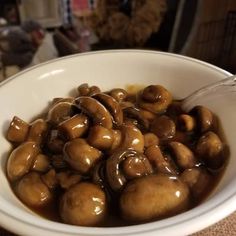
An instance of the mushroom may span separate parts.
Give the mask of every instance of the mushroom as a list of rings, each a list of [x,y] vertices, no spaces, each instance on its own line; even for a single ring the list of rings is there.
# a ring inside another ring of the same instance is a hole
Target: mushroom
[[[165,115],[163,115],[158,117],[152,122],[151,127],[151,132],[152,132],[157,135],[160,139],[165,140],[166,140],[170,139],[174,137],[176,132],[176,127],[174,122],[172,119]]]
[[[199,129],[201,133],[212,130],[214,126],[216,121],[212,112],[207,108],[203,106],[195,106],[189,113],[189,114],[194,116],[196,119],[197,124],[198,128]]]
[[[146,109],[139,108],[139,112],[143,118],[149,121],[150,122],[151,122],[156,118],[156,114],[153,113],[153,112],[145,110]]]
[[[48,121],[52,123],[53,125],[57,125],[63,121],[64,121],[71,117],[71,111],[72,103],[70,102],[57,102],[49,111],[47,117]]]
[[[73,103],[75,98],[73,97],[67,97],[63,98],[61,97],[57,97],[53,99],[51,105],[53,105],[53,106],[58,103],[61,102],[66,102]]]
[[[116,101],[120,103],[121,102],[122,102],[127,98],[128,94],[126,90],[119,88],[114,88],[116,89],[111,89],[113,90],[109,91],[109,95],[113,97]]]
[[[7,174],[10,181],[14,181],[17,180],[27,173],[29,172],[32,167],[35,160],[35,158],[38,154],[39,153],[39,149],[38,145],[34,142],[24,142],[11,152],[7,162]]]
[[[140,95],[139,94],[138,101],[139,107],[140,107],[146,110],[156,113],[161,113],[165,111],[171,103],[172,101],[172,97],[169,91],[164,88],[163,86],[159,85],[151,85],[145,88],[144,88]]]
[[[99,87],[95,86],[88,87],[90,86],[86,83],[85,83],[83,84],[82,84],[77,88],[78,92],[78,96],[92,96],[96,94],[96,93],[100,93],[101,91]]]
[[[82,178],[81,175],[78,174],[71,171],[66,171],[58,173],[57,174],[57,179],[61,188],[65,189],[69,189],[72,186],[80,182]]]
[[[31,124],[28,135],[27,140],[28,141],[33,141],[41,145],[41,144],[45,137],[48,130],[48,126],[46,121],[42,119],[37,119]]]
[[[174,175],[178,173],[177,169],[171,161],[166,157],[165,158],[161,151],[161,150],[158,145],[151,145],[153,146],[149,146],[145,151],[145,154],[151,164],[155,171],[168,174],[174,174]]]
[[[65,144],[63,152],[64,152],[64,158],[66,162],[70,165],[72,169],[76,170],[83,174],[87,174],[92,168],[96,163],[98,161],[101,159],[102,153],[97,149],[89,145],[84,139],[78,138],[68,142]]]
[[[112,128],[111,133],[112,131],[113,141],[112,146],[110,148],[111,152],[112,151],[116,149],[120,146],[122,137],[121,132],[120,130],[113,130]]]
[[[23,177],[16,186],[16,193],[19,198],[28,206],[35,207],[39,207],[47,205],[51,200],[52,200],[53,196],[48,187],[42,180],[38,172],[31,172],[23,176]]]
[[[151,133],[147,133],[143,135],[144,137],[144,147],[147,148],[150,146],[154,145],[158,145],[159,143],[159,139],[155,134],[150,132]]]
[[[209,191],[209,186],[212,187],[212,185],[210,185],[211,179],[212,181],[211,177],[205,169],[199,167],[197,168],[193,168],[184,170],[180,177],[180,179],[188,185],[195,199],[203,198],[205,193]]]
[[[194,166],[199,165],[199,163],[196,159],[193,153],[188,147],[183,144],[179,142],[170,142],[169,145],[169,147],[172,152],[172,154],[178,165],[181,169],[186,169],[196,167]]]
[[[113,143],[113,132],[109,129],[106,128],[102,126],[97,125],[90,128],[89,133],[87,140],[90,145],[100,150],[103,150],[110,149]]]
[[[7,132],[7,140],[11,142],[21,143],[24,142],[28,134],[29,126],[30,125],[18,117],[16,116],[14,116],[11,122]]]
[[[41,176],[42,181],[47,185],[49,189],[54,189],[57,185],[58,183],[56,175],[56,171],[54,169],[50,169],[47,173]]]
[[[104,93],[98,93],[93,96],[93,98],[94,98],[103,104],[108,110],[112,116],[114,120],[114,123],[118,126],[122,125],[123,121],[123,112],[119,104],[113,97],[108,95]]]
[[[160,173],[156,175],[151,175],[139,178],[132,181],[127,184],[122,193],[120,199],[120,208],[122,216],[125,220],[136,222],[146,222],[155,219],[168,216],[172,216],[176,214],[180,213],[188,209],[189,205],[189,198],[190,196],[188,186],[184,183],[177,177],[173,175],[168,175]]]
[[[43,154],[39,153],[35,158],[35,160],[33,164],[32,169],[33,170],[41,172],[44,172],[48,170],[50,166],[50,164],[49,157]]]
[[[144,138],[140,130],[134,126],[130,125],[123,125],[121,128],[121,135],[122,133],[121,143],[119,147],[121,149],[126,149],[130,148],[142,153],[144,148]]]
[[[95,125],[100,125],[106,128],[111,129],[113,125],[112,122],[112,118],[110,114],[106,108],[99,102],[95,99],[90,97],[80,97],[76,99],[75,102],[79,108],[92,118],[94,126]]]
[[[74,185],[65,192],[60,202],[60,215],[63,221],[63,222],[75,225],[86,226],[96,226],[103,221],[106,215],[107,207],[106,196],[103,190],[98,186],[94,184],[85,182],[82,182]]]
[[[197,143],[196,148],[196,152],[199,157],[205,162],[207,166],[213,169],[216,169],[222,166],[224,162],[224,146],[218,135],[211,131],[208,131],[208,132],[201,136]]]
[[[190,132],[194,130],[196,126],[196,122],[194,118],[191,116],[187,114],[181,114],[178,118],[178,123],[180,130],[184,131],[185,132]]]
[[[51,129],[49,133],[47,138],[46,145],[50,152],[54,154],[61,154],[63,151],[63,149],[65,142],[60,136],[59,138],[59,133],[57,129]]]
[[[66,120],[59,124],[58,129],[62,134],[70,140],[77,138],[78,138],[84,135],[88,129],[89,125],[89,121],[87,117],[83,114],[77,114],[72,117]]]
[[[106,174],[107,180],[111,188],[115,191],[119,191],[123,187],[127,180],[126,180],[124,171],[121,171],[121,163],[125,161],[126,159],[131,158],[135,158],[133,159],[128,159],[132,161],[130,162],[129,160],[126,164],[125,169],[128,176],[131,176],[131,178],[138,177],[152,173],[152,168],[146,157],[142,154],[132,149],[122,149],[124,150],[119,150],[115,152],[107,159],[106,164]],[[136,166],[134,165],[137,164]]]

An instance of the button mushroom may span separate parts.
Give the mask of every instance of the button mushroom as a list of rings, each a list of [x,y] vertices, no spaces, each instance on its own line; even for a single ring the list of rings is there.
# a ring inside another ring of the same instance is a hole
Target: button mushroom
[[[36,207],[44,206],[52,200],[53,196],[46,184],[42,181],[39,174],[35,172],[30,172],[22,178],[19,182],[16,187],[16,193],[17,195],[27,206]]]
[[[58,129],[62,134],[70,140],[83,136],[88,129],[89,125],[89,121],[87,117],[85,115],[81,114],[78,114],[66,120],[59,124]]]
[[[112,116],[115,124],[118,126],[122,125],[123,121],[123,112],[118,102],[112,97],[104,93],[99,93],[97,94],[96,94],[92,97],[94,98],[100,102],[105,106]]]
[[[145,148],[149,148],[147,147],[154,145],[158,145],[159,143],[159,139],[155,134],[151,133],[148,133],[144,134],[144,144]]]
[[[125,100],[127,98],[128,94],[126,90],[119,88],[114,88],[116,89],[111,89],[113,90],[109,91],[109,95],[113,97],[116,101],[120,103],[121,102]]]
[[[64,147],[64,158],[74,170],[76,170],[84,174],[88,173],[95,164],[96,162],[100,160],[102,153],[97,149],[91,146],[83,139],[78,138],[73,140],[66,143]]]
[[[50,169],[47,173],[41,176],[42,181],[47,185],[49,189],[54,189],[58,184],[57,178],[56,175],[56,171],[54,169]]]
[[[84,182],[77,184],[68,189],[62,197],[60,204],[60,214],[63,222],[76,225],[85,226],[94,226],[98,225],[102,221],[103,221],[106,214],[107,205],[105,193],[103,191],[100,187],[94,184],[90,183]]]
[[[174,122],[172,119],[165,115],[163,115],[158,117],[152,122],[151,127],[151,131],[155,134],[161,139],[163,140],[167,140],[173,138],[175,135],[176,131],[176,127]]]
[[[194,118],[194,117],[191,116],[187,114],[181,114],[178,118],[178,123],[180,130],[184,131],[185,132],[190,132],[194,130],[196,126],[196,122]]]
[[[94,86],[88,87],[90,86],[86,83],[83,83],[85,84],[81,84],[77,89],[78,93],[78,96],[91,96],[97,93],[99,93],[102,91],[98,88],[100,87]]]
[[[38,155],[39,151],[38,145],[34,142],[24,142],[15,149],[13,150],[8,159],[7,166],[7,174],[8,176],[10,181],[14,181],[20,178],[24,175],[29,172],[35,160],[35,157]]]
[[[100,150],[103,150],[110,149],[113,143],[113,132],[109,129],[106,128],[102,126],[97,125],[90,128],[89,133],[87,140],[90,145]]]
[[[78,174],[71,171],[63,171],[65,172],[61,172],[57,174],[57,179],[61,187],[61,188],[65,189],[69,189],[72,186],[80,182],[82,178],[81,175]]]
[[[24,142],[28,134],[29,126],[29,124],[24,121],[16,116],[14,116],[11,122],[7,132],[7,140],[11,142],[21,143]]]
[[[50,166],[50,162],[48,156],[45,155],[40,153],[41,154],[38,154],[35,158],[35,160],[32,167],[32,171],[33,170],[41,172],[44,172],[48,170]]]
[[[159,85],[150,85],[143,90],[138,98],[138,103],[140,107],[149,111],[156,113],[160,113],[165,111],[171,103],[172,101],[172,96],[169,91],[164,88],[163,86]]]
[[[218,135],[211,131],[208,132],[201,136],[197,143],[196,148],[196,152],[202,160],[206,162],[207,166],[211,168],[216,169],[222,166],[224,162],[224,155],[223,150],[224,152],[224,146]]]
[[[172,154],[178,165],[181,169],[186,169],[195,167],[199,163],[196,159],[193,153],[188,147],[183,144],[179,142],[170,142],[169,145],[170,149],[172,152]]]
[[[112,117],[111,115],[105,107],[99,102],[95,99],[90,97],[78,97],[75,101],[75,102],[79,108],[80,109],[86,113],[86,114],[92,118],[94,126],[95,125],[100,125],[106,128],[111,129],[113,125],[112,121]]]
[[[126,167],[127,175],[132,177],[130,178],[136,177],[134,176],[139,177],[140,175],[144,175],[151,174],[152,172],[152,168],[149,162],[146,157],[142,154],[132,149],[128,149],[124,150],[119,150],[115,152],[107,159],[106,164],[106,170],[107,180],[111,188],[115,191],[119,191],[123,187],[126,182],[125,174],[123,173],[121,165],[127,158],[136,158],[134,159],[128,159],[132,161],[127,163],[126,162]],[[133,165],[132,166],[133,170],[130,169],[131,164]]]
[[[139,178],[132,181],[128,183],[124,189],[120,198],[120,207],[122,216],[125,220],[139,222],[146,222],[155,219],[174,215],[180,213],[184,211],[188,208],[189,202],[189,190],[186,184],[181,181],[178,177],[170,175],[162,174],[155,175],[151,175]]]

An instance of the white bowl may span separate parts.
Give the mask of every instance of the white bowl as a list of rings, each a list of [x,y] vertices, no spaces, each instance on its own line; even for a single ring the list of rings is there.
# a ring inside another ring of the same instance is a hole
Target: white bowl
[[[226,171],[217,188],[206,201],[197,207],[182,214],[156,222],[127,227],[107,228],[81,227],[74,226],[53,222],[40,217],[29,210],[18,200],[12,192],[5,175],[5,165],[10,146],[5,137],[5,132],[12,117],[16,115],[27,121],[44,109],[52,98],[65,96],[80,84],[86,82],[92,85],[97,85],[105,90],[115,87],[124,87],[128,84],[140,84],[144,85],[155,84],[161,84],[171,91],[176,98],[183,98],[200,87],[224,78],[231,74],[212,65],[190,58],[166,53],[147,51],[125,50],[123,51],[107,51],[76,55],[56,60],[28,69],[5,81],[0,86],[0,101],[1,113],[0,117],[1,133],[0,139],[1,147],[0,151],[1,159],[0,182],[0,224],[9,230],[21,235],[45,235],[49,236],[76,235],[169,235],[186,235],[202,229],[224,218],[236,209],[236,174],[235,170],[236,162],[236,147],[235,143],[236,125],[236,116],[235,99],[227,95],[222,97],[220,102],[205,102],[204,104],[214,111],[220,117],[227,141],[230,147],[231,157]]]

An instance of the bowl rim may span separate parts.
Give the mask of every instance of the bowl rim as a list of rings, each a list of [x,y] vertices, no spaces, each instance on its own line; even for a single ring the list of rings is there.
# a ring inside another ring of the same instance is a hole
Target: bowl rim
[[[213,203],[210,198],[207,204],[202,203],[202,204],[190,211],[169,218],[154,222],[131,226],[117,227],[85,227],[69,225],[52,221],[48,224],[49,221],[43,218],[39,219],[36,215],[32,215],[29,213],[25,213],[26,217],[16,217],[12,211],[8,211],[11,204],[0,196],[0,212],[2,216],[12,220],[10,224],[5,223],[3,226],[14,232],[20,232],[13,224],[19,222],[35,230],[40,229],[50,232],[59,234],[67,234],[69,233],[73,235],[80,233],[84,235],[129,235],[148,234],[157,230],[158,230],[164,233],[167,229],[171,228],[176,231],[174,235],[182,235],[188,233],[192,233],[202,229],[220,220],[236,210],[236,191],[231,190],[229,193],[220,193],[221,201],[215,202]],[[212,70],[217,71],[223,75],[228,76],[232,74],[218,67],[191,57],[171,53],[148,50],[143,50],[123,49],[121,50],[104,50],[70,55],[65,57],[58,58],[26,69],[7,79],[0,83],[0,88],[9,82],[19,77],[36,69],[65,60],[73,58],[102,54],[126,53],[155,54],[169,56],[199,64]],[[186,225],[191,223],[192,228],[187,227],[183,227],[183,221]],[[14,209],[20,214],[22,210],[18,209]]]

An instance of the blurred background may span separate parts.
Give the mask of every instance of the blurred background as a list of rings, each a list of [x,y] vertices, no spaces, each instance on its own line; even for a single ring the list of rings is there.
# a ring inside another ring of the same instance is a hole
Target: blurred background
[[[58,57],[95,50],[132,48],[157,50],[181,54],[193,57],[216,65],[233,73],[236,73],[236,0],[112,0],[0,0],[0,81],[21,70],[29,67]]]

